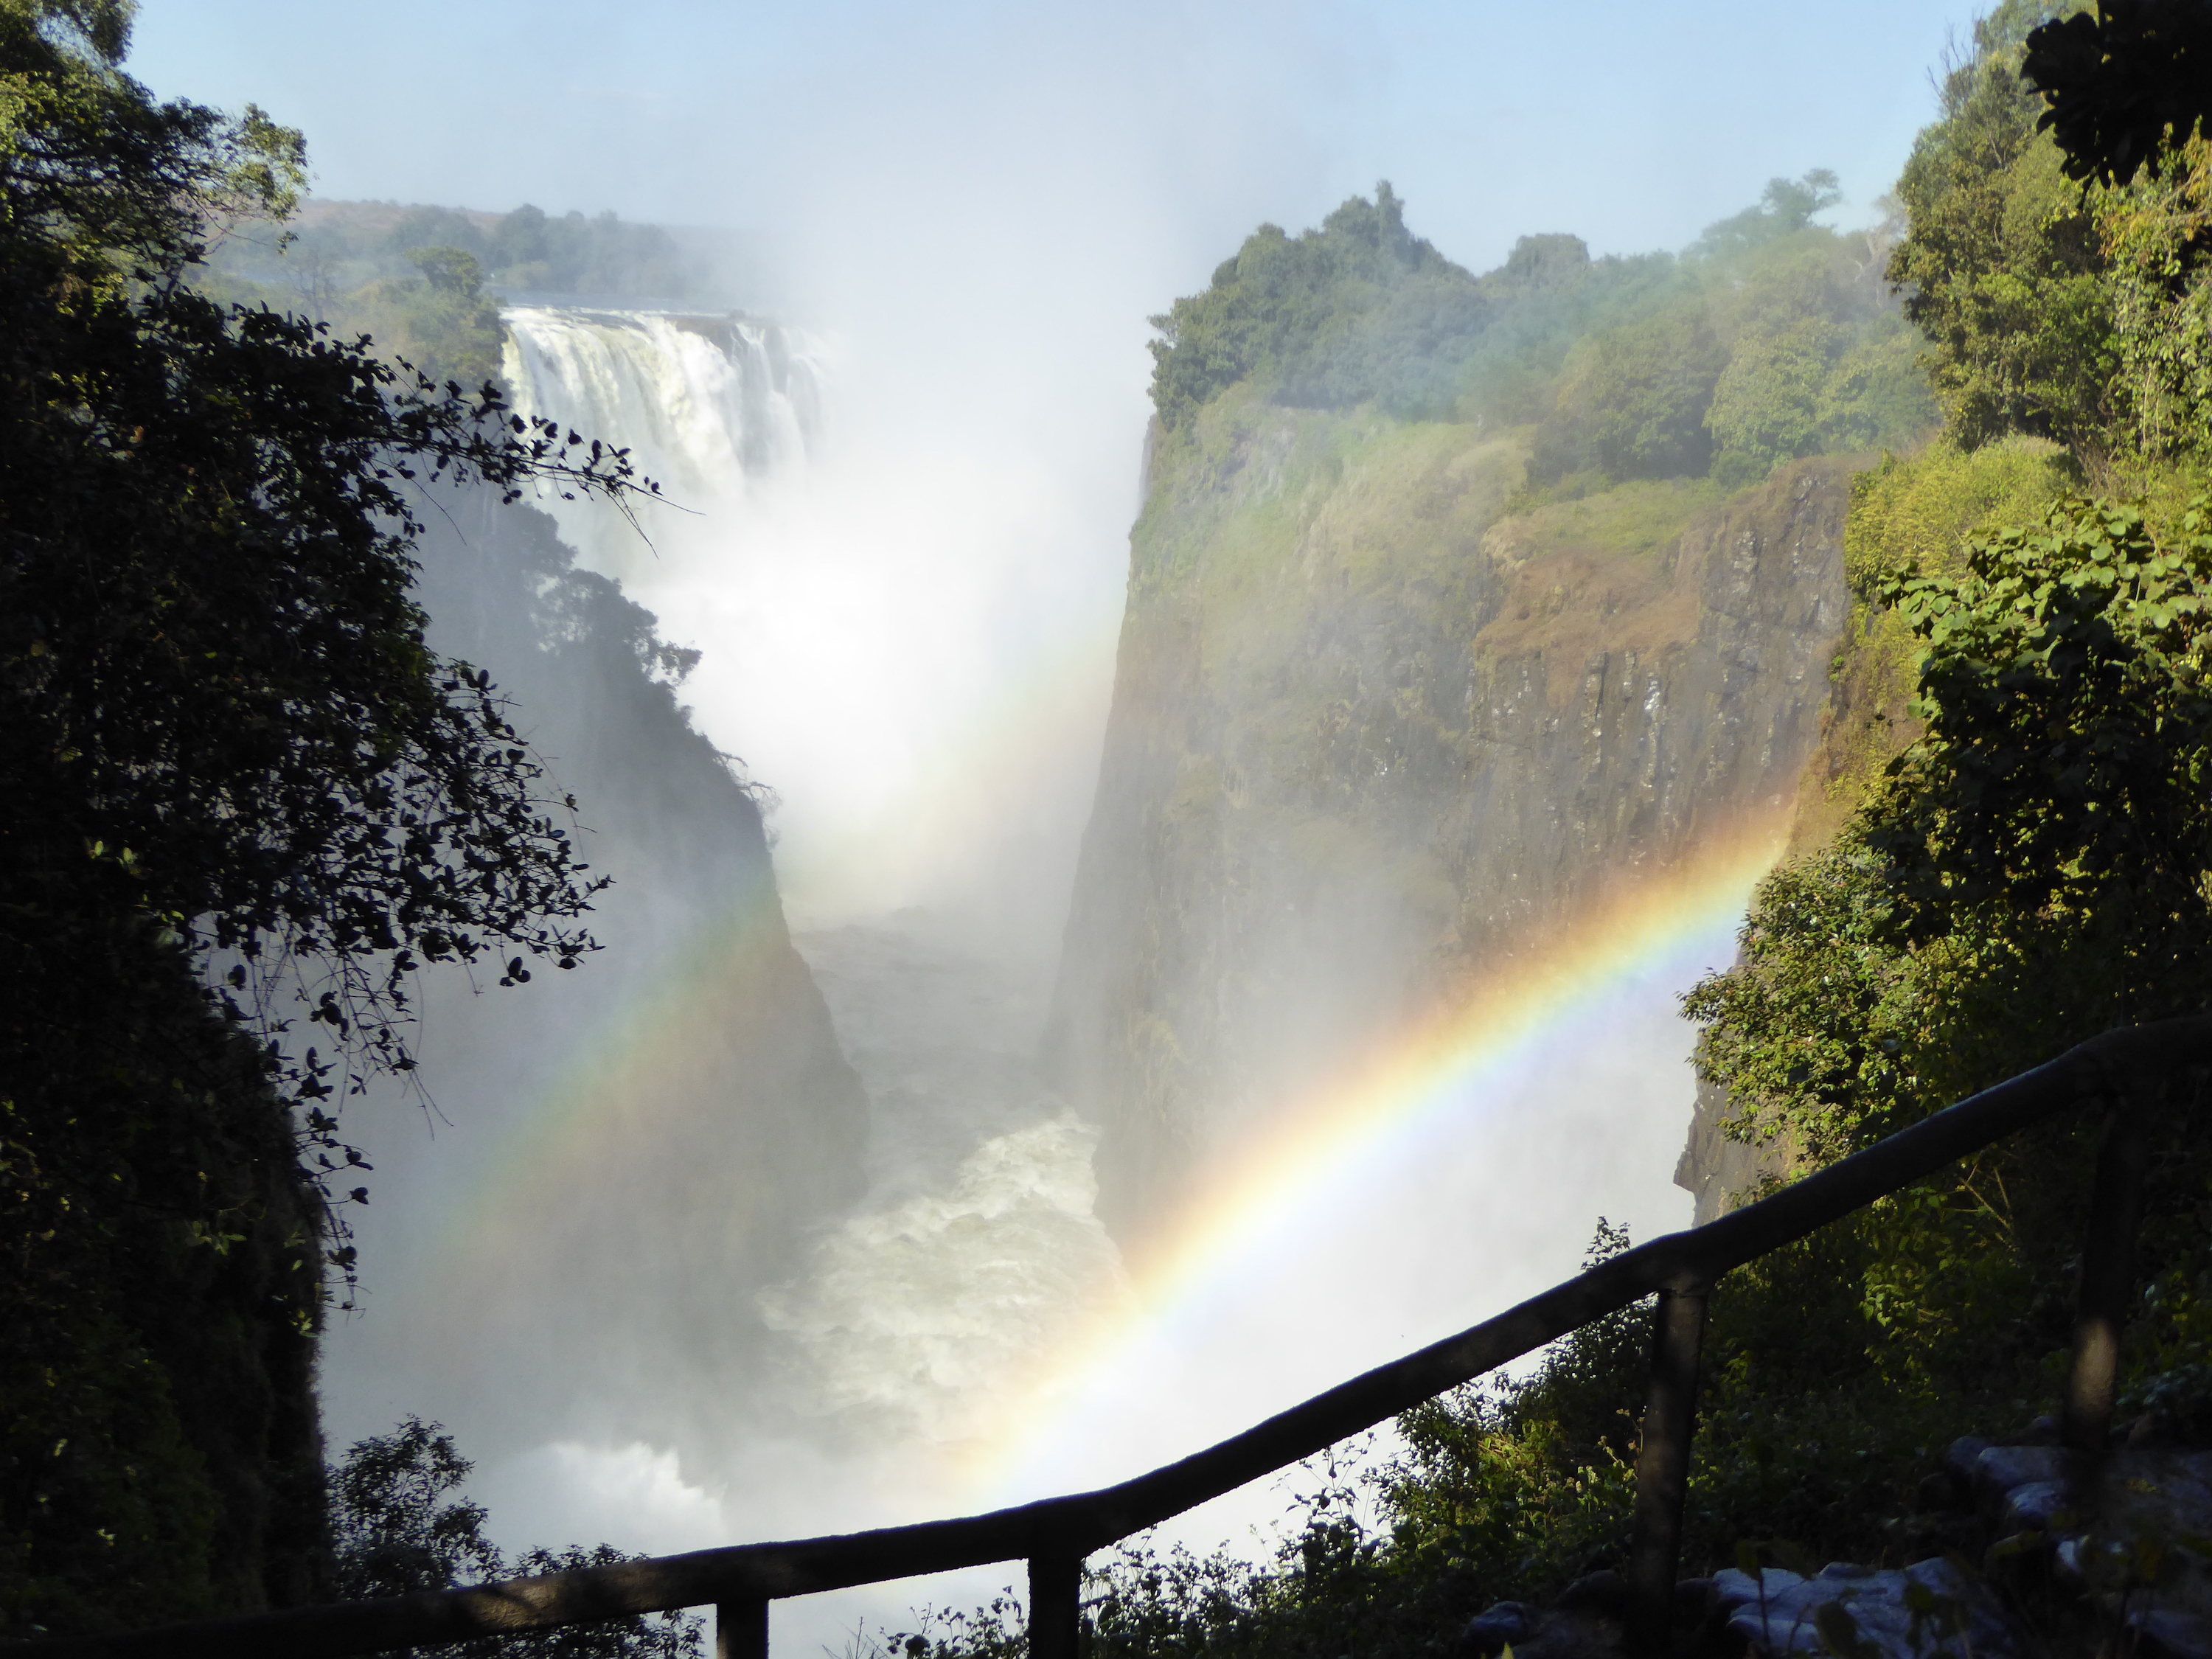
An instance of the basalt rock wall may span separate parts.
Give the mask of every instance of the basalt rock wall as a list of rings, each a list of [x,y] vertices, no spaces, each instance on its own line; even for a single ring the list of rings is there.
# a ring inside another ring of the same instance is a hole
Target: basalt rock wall
[[[487,668],[545,772],[548,794],[574,799],[573,836],[593,873],[612,877],[588,921],[603,948],[572,973],[545,973],[514,989],[440,980],[424,992],[425,1064],[442,1118],[429,1134],[395,1111],[378,1151],[380,1204],[361,1227],[380,1323],[374,1367],[357,1378],[341,1364],[328,1377],[343,1421],[372,1420],[362,1392],[428,1403],[474,1455],[489,1462],[592,1424],[657,1444],[699,1444],[763,1361],[755,1292],[791,1270],[805,1231],[860,1193],[867,1103],[808,968],[791,943],[778,891],[760,794],[691,723],[677,695],[685,663],[614,582],[576,567],[549,518],[477,491],[453,501],[422,540],[422,589],[434,647]]]
[[[1069,1096],[1103,1122],[1102,1208],[1126,1237],[1162,1211],[1204,1145],[1522,951],[1622,885],[1653,877],[1762,814],[1784,819],[1828,696],[1827,668],[1847,613],[1841,550],[1850,468],[1838,460],[1802,461],[1731,497],[1706,483],[1646,483],[1511,513],[1524,451],[1477,428],[1285,410],[1251,404],[1209,410],[1193,434],[1155,445],[1148,501],[1133,535],[1127,606],[1098,794],[1079,868],[1049,1054]]]

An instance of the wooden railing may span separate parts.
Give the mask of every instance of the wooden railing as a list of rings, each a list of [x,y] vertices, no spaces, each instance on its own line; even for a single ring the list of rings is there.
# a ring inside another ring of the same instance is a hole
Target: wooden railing
[[[147,1629],[112,1637],[5,1643],[0,1650],[52,1659],[328,1659],[714,1604],[717,1659],[765,1659],[770,1600],[1015,1559],[1028,1561],[1030,1659],[1076,1659],[1082,1562],[1092,1552],[1296,1462],[1656,1293],[1653,1355],[1638,1462],[1627,1617],[1632,1644],[1644,1652],[1663,1650],[1676,1575],[1706,1295],[1718,1276],[1929,1176],[1954,1160],[2087,1098],[2109,1103],[2085,1249],[2063,1435],[2076,1448],[2102,1449],[2110,1426],[2119,1339],[2129,1301],[2147,1140],[2140,1111],[2129,1103],[2147,1080],[2212,1060],[2212,1017],[2182,1019],[2110,1032],[1704,1226],[1633,1248],[1474,1328],[1346,1382],[1209,1449],[1118,1485],[978,1516],[837,1536],[705,1550],[461,1589]]]

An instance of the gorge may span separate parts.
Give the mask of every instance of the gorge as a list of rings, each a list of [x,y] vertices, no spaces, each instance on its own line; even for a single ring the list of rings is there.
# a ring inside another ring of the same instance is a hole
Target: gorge
[[[1037,701],[1019,657],[969,632],[964,682],[931,678],[934,631],[957,637],[1035,556],[923,574],[901,559],[894,519],[853,516],[896,477],[839,430],[853,385],[836,340],[760,318],[538,305],[503,313],[505,374],[522,411],[625,439],[672,501],[635,528],[581,502],[502,514],[465,501],[422,550],[434,644],[495,668],[611,872],[599,961],[520,998],[447,994],[428,1009],[423,1058],[455,1120],[431,1147],[402,1127],[370,1147],[403,1197],[361,1224],[374,1274],[368,1317],[334,1333],[325,1395],[342,1436],[420,1401],[480,1458],[492,1507],[664,1548],[898,1519],[1127,1474],[1506,1300],[1570,1266],[1601,1213],[1645,1231],[1683,1218],[1668,1188],[1692,1098],[1673,995],[1720,962],[1750,882],[1777,849],[1820,727],[1838,631],[1849,459],[1780,455],[1753,478],[1544,477],[1573,435],[1470,402],[1390,412],[1365,387],[1289,401],[1255,375],[1211,391],[1183,428],[1154,422],[1100,764],[1096,700]],[[1492,276],[1468,278],[1411,237],[1388,190],[1307,236],[1381,262],[1373,288],[1339,302],[1378,329],[1417,281],[1463,314],[1419,374],[1537,320],[1556,375],[1655,311],[1706,305],[1702,273],[1594,264],[1570,238],[1537,239]],[[1832,236],[1770,207],[1748,268],[1822,273],[1791,297],[1879,330]],[[1348,1306],[1332,1350],[1285,1355],[1283,1336],[1316,1296]],[[1441,1250],[1482,1267],[1382,1297],[1354,1289]],[[1103,635],[1048,636],[1097,689]],[[992,747],[944,736],[985,706]],[[884,775],[959,768],[902,795]],[[470,1222],[423,1236],[415,1206]],[[1026,696],[1014,733],[988,704]]]
[[[1151,1468],[1782,1176],[1840,1159],[2099,1033],[2212,1006],[2210,136],[2158,121],[2096,150],[2063,88],[2142,42],[2069,0],[2005,0],[1946,50],[1917,139],[1926,8],[1571,19],[1485,7],[787,9],[568,26],[507,0],[424,21],[248,17],[260,0],[29,0],[0,14],[6,355],[0,766],[0,1638],[70,1636],[992,1508]],[[1703,1330],[1678,1578],[1803,1564],[1978,1555],[1958,1437],[2212,1445],[2212,1166],[2201,1078],[2106,1073],[2108,1129],[2054,1116],[1660,1305]],[[1483,1651],[1640,1560],[1650,1319],[1629,1307],[1083,1563],[1074,1623],[1096,1659],[1417,1659]],[[1008,1659],[1024,1615],[1003,1570],[777,1602],[775,1641],[862,1659]],[[2011,1535],[1984,1560],[2075,1647],[2170,1589],[2160,1567]],[[2090,1349],[2113,1359],[2108,1405],[2043,1418]],[[697,1646],[681,1624],[592,1632],[631,1659]],[[311,176],[287,97],[335,135]],[[2138,1227],[2118,1159],[2148,1147]]]

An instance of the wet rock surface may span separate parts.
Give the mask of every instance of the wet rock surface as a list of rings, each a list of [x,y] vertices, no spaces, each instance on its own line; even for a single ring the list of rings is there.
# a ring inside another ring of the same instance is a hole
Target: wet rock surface
[[[1290,459],[1308,417],[1277,411],[1216,471],[1179,460],[1140,520],[1097,805],[1084,841],[1048,1048],[1054,1078],[1078,1109],[1101,1124],[1102,1215],[1123,1231],[1164,1213],[1210,1133],[1291,1097],[1408,1019],[1459,1000],[1474,978],[1590,922],[1620,896],[1786,816],[1828,696],[1827,667],[1849,611],[1841,555],[1850,469],[1840,461],[1800,462],[1742,495],[1700,507],[1648,547],[1534,532],[1504,513],[1520,465],[1510,447],[1486,439],[1421,459],[1386,445],[1358,465],[1299,470]]]
[[[2022,1621],[1990,1583],[1948,1559],[1938,1559],[1887,1571],[1838,1562],[1809,1578],[1777,1567],[1753,1575],[1730,1568],[1715,1575],[1713,1599],[1716,1622],[1748,1652],[1774,1656],[1844,1652],[1901,1659],[1931,1659],[1937,1654],[1983,1656],[1984,1659],[2035,1652],[2035,1644]]]
[[[2058,1601],[2071,1600],[2136,1652],[2191,1659],[2212,1655],[2212,1451],[2124,1444],[2096,1459],[2057,1445],[1983,1446],[1963,1441],[1954,1445],[1946,1462],[1971,1468],[1973,1502],[1996,1539],[1990,1557],[2030,1590]]]
[[[1817,1571],[1733,1568],[1677,1585],[1669,1648],[1675,1659],[1843,1655],[1859,1659],[1991,1659],[2108,1650],[2154,1659],[2212,1659],[2212,1450],[2144,1443],[2142,1433],[2096,1459],[2056,1443],[2056,1424],[2039,1419],[2022,1443],[1996,1443],[1972,1436],[1955,1442],[1915,1494],[1926,1509],[1916,1535],[1950,1537],[1956,1547],[1899,1568],[1832,1563]],[[1460,1634],[1457,1659],[1488,1659],[1510,1649],[1520,1659],[1566,1659],[1626,1653],[1625,1585],[1617,1573],[1599,1571],[1571,1583],[1550,1608],[1504,1601],[1476,1616]]]

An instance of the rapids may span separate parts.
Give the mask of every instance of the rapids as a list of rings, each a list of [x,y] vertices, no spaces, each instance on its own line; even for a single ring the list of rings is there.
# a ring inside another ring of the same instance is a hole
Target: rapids
[[[675,864],[611,890],[607,959],[516,998],[453,996],[434,1007],[423,1059],[457,1108],[434,1152],[394,1131],[370,1151],[404,1172],[362,1224],[370,1315],[332,1334],[325,1397],[333,1440],[383,1431],[403,1410],[442,1417],[482,1462],[473,1491],[510,1547],[583,1540],[658,1552],[926,1519],[1104,1482],[1178,1456],[1333,1382],[1487,1314],[1571,1269],[1601,1211],[1649,1235],[1684,1207],[1666,1182],[1689,1100],[1673,995],[1726,945],[1725,932],[1589,1001],[1565,1047],[1505,1055],[1474,1108],[1389,1129],[1321,1165],[1320,1181],[1192,1256],[1135,1273],[1094,1212],[1097,1132],[1046,1086],[1037,1065],[1079,836],[1095,787],[1115,634],[1055,546],[1042,489],[1008,448],[915,416],[858,420],[838,340],[762,319],[536,308],[509,311],[507,374],[523,410],[625,442],[665,495],[632,525],[581,502],[540,500],[583,567],[618,581],[672,642],[702,653],[680,692],[700,732],[765,789],[780,902],[866,1101],[850,1180],[805,1185],[805,1170],[751,1170],[737,1122],[719,1129],[716,1066],[744,1065],[715,1029],[741,1024],[749,985],[711,893],[688,892]],[[777,1606],[778,1632],[839,1645],[854,1622],[988,1596],[1012,1569]],[[1198,1510],[1174,1529],[1203,1548],[1282,1512],[1279,1481]],[[812,1205],[779,1244],[734,1212],[764,1177]],[[574,722],[555,773],[588,799],[593,762]],[[633,764],[624,809],[649,825],[660,810]],[[464,1245],[431,1243],[428,1217],[467,1215]],[[772,1091],[745,1109],[797,1120],[810,1106]]]
[[[911,908],[887,919],[796,936],[871,1099],[867,1197],[817,1237],[799,1275],[763,1294],[767,1325],[792,1344],[791,1393],[823,1417],[857,1418],[906,1442],[948,1449],[986,1445],[1008,1411],[1029,1406],[1020,1387],[1042,1360],[1085,1340],[1088,1328],[1116,1324],[1133,1310],[1118,1252],[1092,1212],[1097,1193],[1091,1161],[1097,1134],[1037,1085],[1034,1069],[1049,986],[1049,963],[1003,963],[946,938],[927,913]]]

